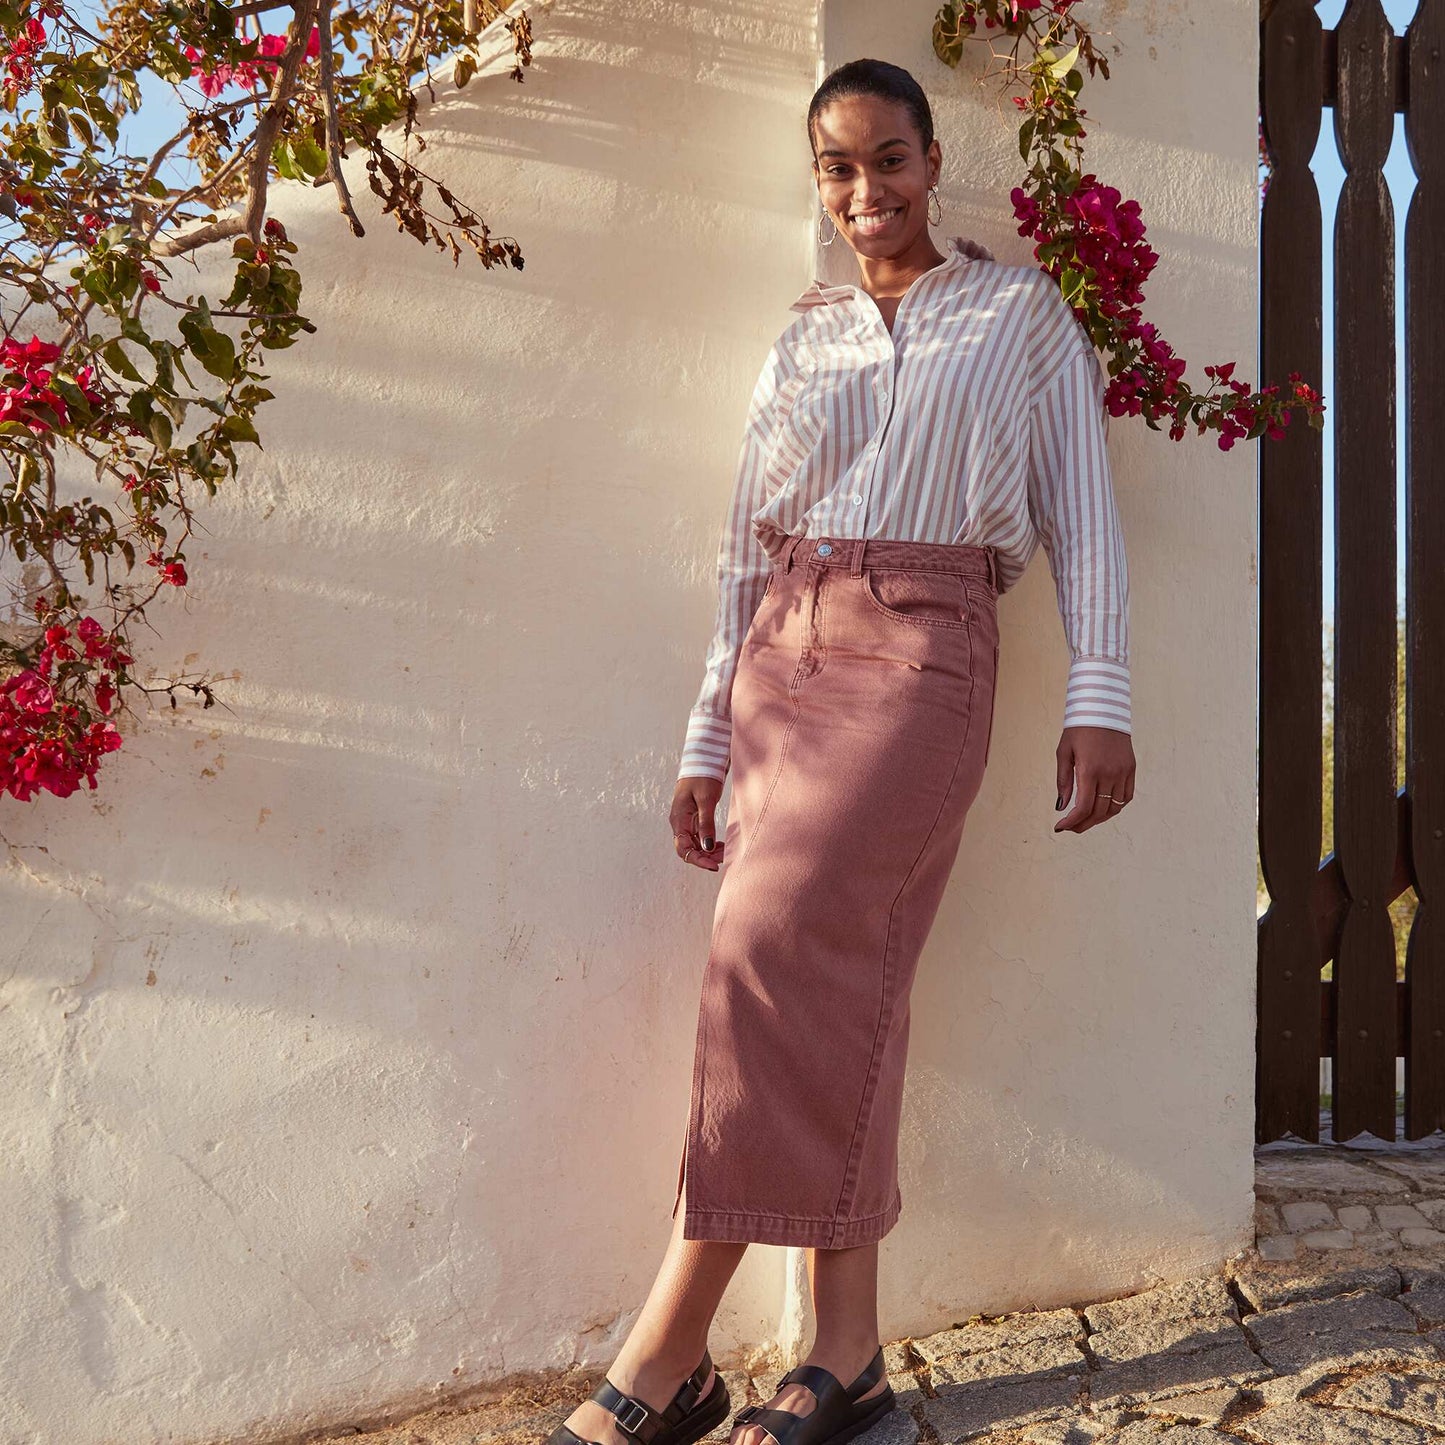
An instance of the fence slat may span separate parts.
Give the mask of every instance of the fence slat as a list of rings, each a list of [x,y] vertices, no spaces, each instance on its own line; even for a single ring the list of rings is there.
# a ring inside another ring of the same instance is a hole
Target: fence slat
[[[1283,439],[1260,444],[1259,457],[1260,597],[1259,848],[1270,903],[1258,924],[1256,1132],[1262,1142],[1289,1132],[1313,1141],[1319,1134],[1319,942],[1311,896],[1321,851],[1321,565],[1322,433],[1293,424]],[[1321,214],[1318,192],[1309,164],[1318,136],[1323,98],[1321,25],[1310,0],[1276,0],[1261,26],[1261,113],[1272,170],[1260,217],[1264,277],[1289,278],[1288,284],[1266,284],[1262,300],[1261,363],[1265,375],[1282,378],[1295,369],[1308,378],[1321,376]]]
[[[1409,861],[1418,902],[1406,953],[1405,1138],[1417,1139],[1445,1125],[1445,902],[1445,410],[1438,391],[1445,372],[1445,250],[1445,154],[1439,145],[1445,122],[1445,0],[1422,0],[1405,34],[1407,105],[1404,130],[1417,182],[1405,225],[1405,504],[1407,523],[1405,790],[1409,800]]]
[[[1394,253],[1393,211],[1383,172],[1393,134],[1392,31],[1379,0],[1349,0],[1336,30],[1338,66],[1335,132],[1345,172],[1336,218],[1334,248],[1335,708],[1334,850],[1347,897],[1335,961],[1336,1029],[1333,1044],[1333,1137],[1343,1141],[1365,1130],[1390,1141],[1395,1138],[1395,948],[1387,901],[1395,854],[1396,615]]]

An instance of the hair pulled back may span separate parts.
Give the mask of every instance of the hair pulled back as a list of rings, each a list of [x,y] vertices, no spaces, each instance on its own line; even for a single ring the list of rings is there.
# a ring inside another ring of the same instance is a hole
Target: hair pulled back
[[[906,69],[885,61],[871,58],[860,58],[841,65],[828,74],[813,95],[807,113],[807,125],[811,149],[816,160],[815,119],[825,107],[837,101],[860,96],[873,96],[904,105],[920,138],[922,151],[926,153],[934,138],[933,120],[930,105],[921,86]]]

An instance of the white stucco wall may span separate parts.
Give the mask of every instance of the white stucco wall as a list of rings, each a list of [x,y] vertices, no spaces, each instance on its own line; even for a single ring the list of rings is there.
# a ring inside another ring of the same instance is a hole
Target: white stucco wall
[[[865,53],[906,64],[930,91],[945,153],[944,227],[1026,260],[1006,199],[1019,161],[993,93],[930,55],[931,3],[871,7],[856,0],[752,8],[534,4],[537,60],[519,88],[498,65],[423,107],[427,168],[526,250],[523,273],[452,262],[399,236],[353,168],[367,239],[352,241],[327,192],[285,185],[273,207],[299,242],[314,336],[274,356],[263,439],[190,546],[192,586],[151,611],[159,635],[136,634],[141,672],[219,675],[220,708],[158,706],[108,761],[96,795],[3,807],[8,964],[0,989],[0,1082],[7,1099],[0,1262],[7,1289],[0,1441],[280,1439],[321,1423],[377,1418],[521,1372],[611,1359],[637,1314],[666,1242],[716,877],[678,864],[665,815],[714,605],[713,555],[749,388],[815,261],[804,108],[826,67]],[[1002,603],[1002,662],[991,766],[917,984],[903,1147],[904,1215],[882,1247],[881,1324],[888,1339],[984,1311],[1094,1299],[1212,1266],[1250,1232],[1253,1038],[1253,450],[1167,440],[1123,419],[1110,433],[1132,574],[1139,795],[1122,820],[1081,836],[1053,834],[1053,770],[1067,660],[1044,557]],[[1116,79],[1088,85],[1091,164],[1143,204],[1159,252],[1149,312],[1192,363],[1255,357],[1255,14],[1240,0],[1102,4]],[[756,1245],[735,1278],[712,1337],[720,1362],[798,1335],[800,1254]],[[223,261],[201,260],[214,297]]]

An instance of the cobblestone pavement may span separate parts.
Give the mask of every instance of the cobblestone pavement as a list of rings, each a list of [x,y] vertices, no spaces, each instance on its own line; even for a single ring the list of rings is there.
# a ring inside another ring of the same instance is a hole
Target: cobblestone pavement
[[[1433,1148],[1269,1145],[1256,1151],[1257,1243],[1217,1272],[1108,1301],[966,1321],[932,1335],[890,1343],[886,1354],[899,1408],[858,1441],[869,1445],[1212,1445],[1445,1445],[1445,1151],[1436,1135]],[[333,1431],[309,1438],[362,1440],[368,1445],[538,1445],[602,1377],[598,1374],[514,1392],[484,1404],[438,1409],[385,1429]],[[770,1395],[780,1369],[755,1375],[724,1371],[734,1410]],[[728,1439],[730,1420],[708,1438],[709,1445]]]

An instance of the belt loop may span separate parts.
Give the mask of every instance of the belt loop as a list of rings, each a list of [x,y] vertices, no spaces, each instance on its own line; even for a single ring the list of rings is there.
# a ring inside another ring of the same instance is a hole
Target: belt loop
[[[783,553],[783,569],[786,573],[791,571],[793,554],[799,544],[802,540],[802,536],[798,534],[790,534],[784,544]]]
[[[998,576],[997,569],[996,548],[992,545],[988,545],[986,549],[988,564],[988,579],[993,590],[997,592],[997,580]]]
[[[866,544],[866,538],[860,537],[853,541],[850,563],[850,575],[854,577],[861,576],[862,566]]]

